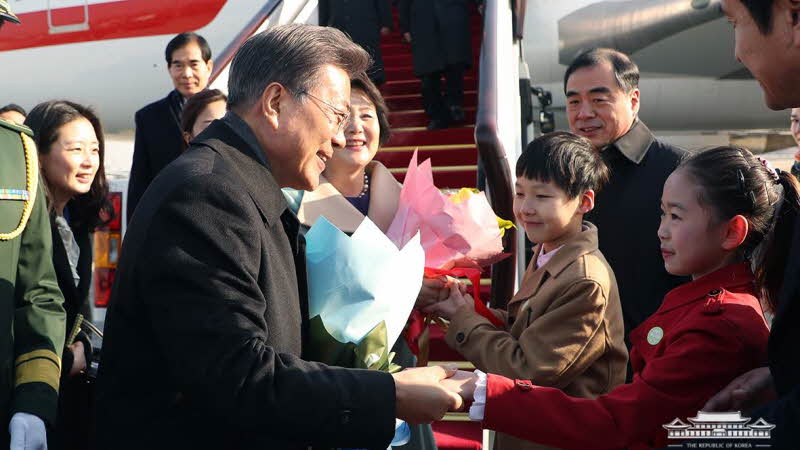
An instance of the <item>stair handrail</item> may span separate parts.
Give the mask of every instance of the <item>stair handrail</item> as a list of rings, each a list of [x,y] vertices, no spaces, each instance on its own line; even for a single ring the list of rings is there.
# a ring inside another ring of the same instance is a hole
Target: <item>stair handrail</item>
[[[270,17],[283,0],[267,0],[260,10],[254,15],[248,23],[234,38],[225,48],[214,61],[213,69],[209,79],[209,86],[213,83],[231,62],[236,52],[244,42],[258,30]]]
[[[513,11],[519,12],[513,0],[486,0],[483,13],[483,37],[481,46],[479,71],[478,106],[476,117],[475,136],[479,157],[486,177],[487,192],[491,203],[497,215],[506,219],[513,220],[513,190],[511,168],[507,155],[507,151],[499,133],[498,85],[502,68],[498,56],[497,48],[501,41],[501,33],[513,34],[511,21],[500,25],[500,8],[508,8],[502,17],[513,17]],[[504,249],[512,256],[492,266],[491,293],[490,304],[495,307],[504,307],[516,290],[516,233],[514,229],[506,230],[503,240]],[[511,43],[517,37],[512,35]]]

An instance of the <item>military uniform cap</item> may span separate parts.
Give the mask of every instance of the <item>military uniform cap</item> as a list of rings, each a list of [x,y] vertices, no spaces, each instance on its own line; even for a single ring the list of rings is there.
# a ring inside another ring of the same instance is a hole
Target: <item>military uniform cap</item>
[[[7,0],[0,0],[0,20],[7,20],[18,24],[21,22],[16,15],[12,12],[10,8]]]

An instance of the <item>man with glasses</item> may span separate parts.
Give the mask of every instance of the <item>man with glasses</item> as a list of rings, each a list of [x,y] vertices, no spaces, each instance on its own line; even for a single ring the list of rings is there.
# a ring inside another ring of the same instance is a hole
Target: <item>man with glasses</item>
[[[349,111],[342,111],[335,106],[318,97],[315,96],[305,91],[300,91],[297,95],[307,96],[326,106],[334,115],[335,119],[328,118],[329,121],[335,129],[335,134],[340,134],[347,123],[349,119],[350,115]],[[320,107],[323,112],[326,110]]]
[[[302,343],[308,317],[304,273],[304,245],[297,218],[288,208],[280,188],[313,190],[335,147],[345,147],[343,128],[348,118],[351,78],[367,69],[370,57],[337,29],[304,25],[285,25],[253,36],[239,50],[230,65],[228,115],[214,122],[193,141],[192,148],[167,167],[145,193],[129,226],[106,321],[103,361],[99,371],[97,412],[98,448],[129,449],[305,449],[309,446],[387,448],[394,434],[395,416],[415,424],[439,419],[448,409],[460,406],[460,398],[443,390],[438,382],[456,371],[439,367],[417,369],[392,375],[383,372],[337,368],[302,360]]]

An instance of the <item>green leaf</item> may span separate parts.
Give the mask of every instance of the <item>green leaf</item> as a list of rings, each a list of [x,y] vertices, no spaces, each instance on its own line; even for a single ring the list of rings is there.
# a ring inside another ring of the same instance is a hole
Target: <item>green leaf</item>
[[[320,316],[316,316],[310,319],[310,341],[303,353],[307,359],[335,366],[386,371],[392,373],[396,372],[402,369],[399,365],[392,363],[395,353],[389,353],[387,342],[387,332],[385,322],[381,321],[357,344],[351,342],[343,343],[334,338],[326,328]]]

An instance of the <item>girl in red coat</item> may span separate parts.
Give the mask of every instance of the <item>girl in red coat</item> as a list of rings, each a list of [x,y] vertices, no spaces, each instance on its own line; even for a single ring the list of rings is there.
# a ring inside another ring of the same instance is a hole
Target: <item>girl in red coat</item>
[[[661,201],[662,219],[658,232],[666,269],[674,275],[691,275],[693,281],[668,292],[658,311],[630,333],[633,381],[595,399],[571,398],[558,389],[536,386],[536,380],[514,380],[494,375],[461,373],[447,383],[469,400],[475,393],[475,402],[469,412],[473,420],[483,420],[483,427],[559,448],[578,449],[661,448],[669,443],[664,425],[677,418],[687,423],[710,397],[738,375],[765,364],[768,330],[760,305],[771,305],[780,288],[791,234],[800,205],[797,183],[789,173],[777,172],[744,148],[720,147],[699,153],[684,161],[666,181]],[[461,293],[451,289],[451,301]]]

